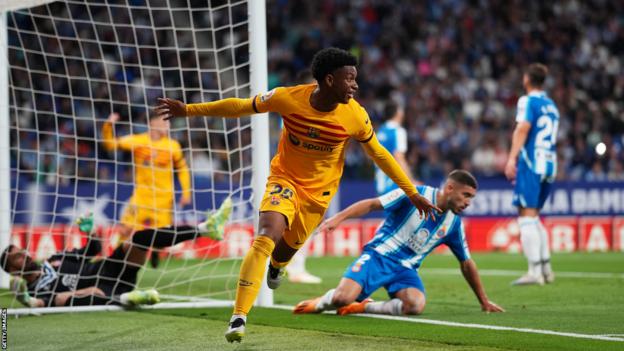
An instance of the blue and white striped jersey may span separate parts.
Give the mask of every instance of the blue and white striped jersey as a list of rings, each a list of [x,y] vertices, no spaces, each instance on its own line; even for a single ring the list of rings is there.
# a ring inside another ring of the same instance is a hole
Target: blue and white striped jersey
[[[527,121],[531,126],[526,142],[521,151],[519,162],[525,162],[528,169],[532,170],[535,174],[541,175],[542,179],[552,181],[556,177],[557,165],[556,145],[557,139],[557,133],[559,122],[559,113],[557,108],[553,101],[549,98],[545,92],[539,91],[521,97],[518,101],[516,120],[518,122]]]
[[[377,133],[377,137],[381,144],[393,155],[396,151],[405,153],[407,150],[407,134],[405,129],[397,123],[393,121],[388,121],[383,124]],[[379,196],[399,187],[380,169],[376,166],[375,176],[376,184],[376,191]]]
[[[423,259],[439,245],[446,244],[460,261],[464,261],[470,258],[463,224],[460,217],[456,215],[450,210],[427,220],[421,218],[418,211],[402,190],[396,189],[378,198],[386,211],[387,217],[372,240],[365,245],[364,249],[373,250],[384,256],[394,260],[409,268],[418,269]],[[436,195],[439,189],[427,186],[417,186],[419,193],[436,205]]]

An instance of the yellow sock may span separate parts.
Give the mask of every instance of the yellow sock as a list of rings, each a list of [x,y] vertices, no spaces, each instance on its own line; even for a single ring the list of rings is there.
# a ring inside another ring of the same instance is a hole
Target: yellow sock
[[[243,260],[240,270],[234,308],[234,314],[243,315],[247,315],[251,308],[258,294],[266,268],[266,262],[268,257],[272,252],[275,246],[273,240],[265,236],[259,236],[254,241],[251,248],[248,252]]]

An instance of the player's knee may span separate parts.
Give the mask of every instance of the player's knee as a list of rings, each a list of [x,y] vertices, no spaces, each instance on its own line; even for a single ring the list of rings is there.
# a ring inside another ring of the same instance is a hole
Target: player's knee
[[[258,234],[262,236],[266,236],[272,240],[276,243],[280,240],[283,234],[284,230],[281,225],[276,225],[276,223],[266,222],[265,223],[261,223]]]
[[[261,228],[258,234],[261,236],[265,236],[269,238],[275,243],[277,243],[281,237],[281,233],[277,233],[274,231],[270,229],[265,229]]]
[[[402,313],[406,315],[418,315],[422,314],[425,308],[425,300],[410,300],[406,301],[403,301]]]

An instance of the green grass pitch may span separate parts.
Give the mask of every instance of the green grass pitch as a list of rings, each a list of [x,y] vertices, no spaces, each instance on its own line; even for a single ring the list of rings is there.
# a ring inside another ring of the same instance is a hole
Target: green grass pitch
[[[203,309],[151,310],[127,312],[102,312],[33,316],[8,319],[8,350],[311,350],[586,350],[624,350],[624,342],[592,340],[563,336],[525,333],[516,331],[501,331],[376,319],[354,316],[342,317],[331,314],[297,316],[286,310],[259,308],[253,309],[248,320],[247,334],[242,344],[228,344],[223,336],[231,310],[227,308]],[[516,277],[503,270],[525,270],[525,261],[520,255],[494,254],[475,254],[474,258],[483,273],[482,279],[489,297],[508,311],[502,314],[483,314],[473,294],[459,272],[456,260],[449,255],[434,255],[425,260],[421,273],[427,292],[427,308],[422,316],[412,318],[554,331],[578,334],[624,336],[624,253],[593,254],[577,253],[554,255],[552,264],[559,275],[555,284],[541,287],[512,287],[508,284]],[[285,283],[275,294],[275,304],[292,305],[303,299],[320,295],[335,286],[352,258],[310,258],[307,263],[309,270],[323,278],[322,285],[305,285]],[[206,279],[193,285],[192,289],[217,290],[225,285],[231,288],[235,279],[219,278],[212,281]],[[149,285],[161,272],[148,269],[144,273],[144,284]],[[185,294],[190,290],[187,285],[166,289],[169,294]],[[610,273],[591,277],[580,275],[567,276],[564,272],[589,272]],[[5,296],[0,301],[1,306],[18,307]],[[181,277],[177,273],[175,278],[162,275],[160,284]],[[385,292],[379,291],[372,297],[379,300],[386,299]],[[221,268],[226,273],[237,267],[231,263]],[[170,262],[174,266],[183,263]]]

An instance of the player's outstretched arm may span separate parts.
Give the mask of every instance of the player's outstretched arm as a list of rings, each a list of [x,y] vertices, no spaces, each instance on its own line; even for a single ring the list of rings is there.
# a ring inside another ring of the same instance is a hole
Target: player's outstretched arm
[[[407,176],[402,170],[400,166],[392,156],[387,149],[382,146],[374,134],[372,134],[370,140],[361,143],[362,147],[373,161],[407,194],[411,202],[418,210],[421,216],[428,218],[430,214],[433,218],[434,211],[441,213],[440,209],[418,193],[415,187]]]
[[[342,222],[347,219],[352,218],[356,218],[361,217],[373,211],[382,210],[383,207],[379,199],[375,198],[370,198],[355,203],[331,217],[322,222],[319,227],[319,231],[325,231],[330,233]]]
[[[103,145],[106,150],[110,151],[114,151],[118,149],[125,150],[132,150],[135,140],[135,135],[127,135],[123,137],[117,138],[114,136],[113,127],[116,122],[120,120],[120,114],[114,112],[109,115],[102,128],[102,133]]]
[[[404,152],[396,151],[392,154],[392,155],[406,175],[408,176],[408,178],[412,184],[419,185],[423,184],[423,183],[417,180],[416,180],[411,171]]]
[[[463,275],[466,280],[471,287],[480,303],[482,311],[487,312],[505,312],[504,309],[488,299],[482,284],[480,278],[476,264],[472,259],[468,259],[459,263]]]
[[[113,125],[118,121],[120,117],[118,113],[113,112],[109,115],[107,120],[104,124],[102,130],[103,145],[105,149],[109,151],[113,151],[117,149],[118,145],[117,141],[113,134]]]
[[[155,109],[156,114],[164,116],[165,121],[174,117],[212,116],[225,117],[230,117],[234,118],[251,115],[256,113],[253,106],[253,98],[244,99],[238,98],[230,98],[219,100],[212,102],[208,102],[193,104],[187,104],[178,100],[167,98],[158,98],[158,105]]]
[[[174,163],[174,167],[177,171],[177,175],[182,191],[182,195],[180,198],[178,205],[180,209],[181,209],[190,204],[192,200],[191,193],[191,178],[190,171],[187,164],[182,151],[180,147],[175,151],[174,156],[175,161]]]
[[[11,277],[10,286],[11,291],[14,293],[16,300],[25,306],[34,308],[39,307],[45,307],[45,302],[41,299],[36,298],[31,296],[28,292],[27,285],[26,281],[20,277]]]

